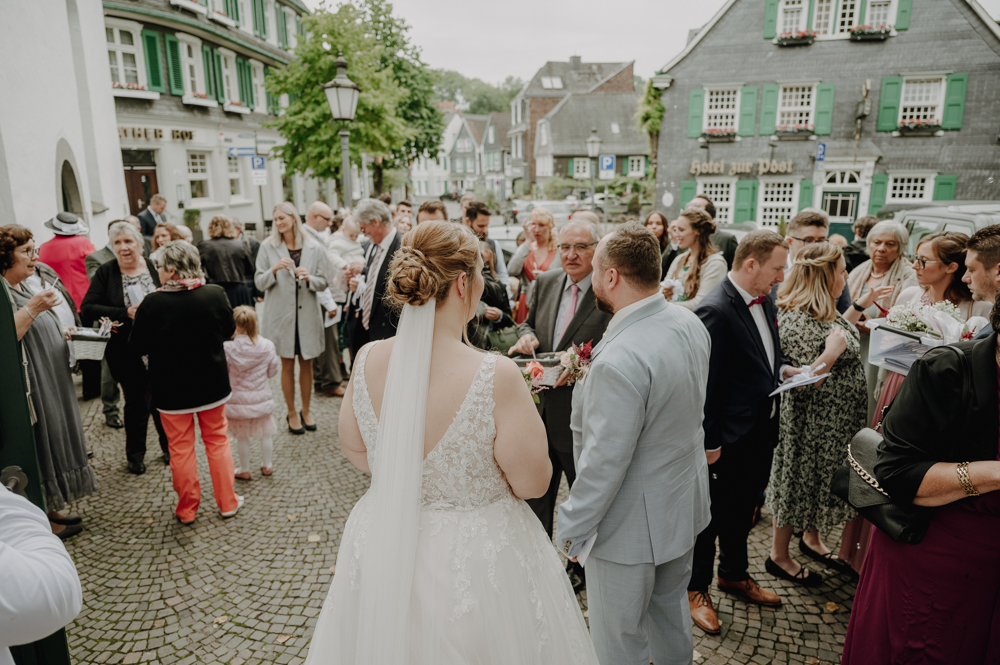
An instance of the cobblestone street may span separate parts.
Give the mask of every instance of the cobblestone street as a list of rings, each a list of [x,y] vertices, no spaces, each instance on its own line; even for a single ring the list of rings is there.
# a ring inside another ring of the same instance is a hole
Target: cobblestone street
[[[352,467],[339,449],[335,434],[341,399],[320,397],[313,402],[319,432],[293,437],[284,427],[275,440],[275,474],[265,479],[256,470],[252,482],[236,482],[247,503],[235,519],[222,520],[215,505],[203,450],[198,454],[203,498],[197,521],[190,527],[181,526],[173,516],[174,497],[168,468],[161,463],[153,427],[149,429],[146,475],[132,477],[125,468],[124,431],[105,427],[99,398],[80,405],[101,491],[71,508],[84,517],[85,532],[66,543],[84,583],[84,610],[67,629],[74,663],[250,664],[254,663],[303,663],[313,627],[332,577],[342,529],[352,507],[368,487],[367,477]],[[770,521],[766,517],[753,531],[751,558],[755,579],[782,596],[784,605],[776,609],[758,608],[713,590],[712,595],[724,627],[721,636],[708,636],[695,628],[695,663],[838,663],[854,591],[854,580],[835,574],[816,589],[804,590],[773,579],[762,570],[770,545]],[[275,379],[271,388],[280,401],[280,384]],[[259,452],[252,448],[252,460],[259,463]]]

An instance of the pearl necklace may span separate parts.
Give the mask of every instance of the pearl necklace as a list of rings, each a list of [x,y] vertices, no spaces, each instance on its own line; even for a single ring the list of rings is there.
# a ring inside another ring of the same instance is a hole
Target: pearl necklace
[[[884,278],[886,273],[878,274],[876,274],[873,270],[870,274],[870,278],[879,279]]]

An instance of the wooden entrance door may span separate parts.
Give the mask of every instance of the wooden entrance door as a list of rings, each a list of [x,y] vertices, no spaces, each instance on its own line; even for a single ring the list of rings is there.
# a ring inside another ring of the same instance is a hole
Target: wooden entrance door
[[[126,186],[129,199],[130,215],[137,215],[147,207],[150,199],[153,195],[158,193],[156,174],[155,170],[129,170],[125,171]]]

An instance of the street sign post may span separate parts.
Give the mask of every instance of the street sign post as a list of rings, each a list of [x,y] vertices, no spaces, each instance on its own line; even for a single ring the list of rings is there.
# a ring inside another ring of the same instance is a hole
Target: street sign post
[[[267,182],[266,161],[264,157],[252,156],[251,159],[251,172],[253,185],[258,186],[265,186]]]
[[[614,178],[616,169],[616,155],[600,155],[598,160],[599,166],[599,179],[604,180],[610,180]]]
[[[819,142],[816,144],[815,163],[815,169],[820,170],[821,164],[825,161],[825,157],[827,145],[826,143]]]

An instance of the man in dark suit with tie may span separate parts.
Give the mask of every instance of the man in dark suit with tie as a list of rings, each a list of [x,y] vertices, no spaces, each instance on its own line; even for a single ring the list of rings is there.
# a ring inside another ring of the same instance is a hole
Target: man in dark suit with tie
[[[361,275],[351,279],[350,288],[354,293],[350,298],[347,313],[347,330],[350,341],[352,356],[356,358],[359,350],[368,342],[393,337],[398,326],[399,313],[382,303],[386,288],[390,263],[395,253],[401,245],[402,238],[395,229],[388,206],[376,199],[362,199],[354,209],[353,217],[369,241],[365,247],[365,267]]]
[[[167,205],[166,199],[162,196],[158,194],[154,194],[151,198],[148,205],[137,217],[140,223],[141,234],[145,237],[151,239],[157,223],[165,223],[167,220],[164,212]]]
[[[526,320],[519,326],[520,339],[510,352],[531,355],[533,350],[537,352],[565,352],[574,344],[593,342],[594,347],[601,341],[612,315],[598,310],[591,283],[593,259],[600,232],[597,226],[588,221],[570,221],[559,232],[559,247],[562,269],[541,273],[535,281],[528,302],[529,310]],[[552,479],[545,496],[527,501],[552,537],[555,504],[562,473],[566,474],[568,484],[572,485],[576,475],[573,457],[573,438],[570,426],[573,387],[565,385],[569,375],[563,375],[554,387],[541,392],[538,408],[546,427],[550,457],[553,467]]]
[[[768,396],[784,378],[801,371],[784,364],[777,329],[777,309],[769,294],[774,285],[783,280],[789,245],[774,230],[756,230],[744,237],[737,250],[732,270],[695,311],[711,335],[711,354],[704,420],[705,446],[709,465],[712,522],[696,539],[692,575],[688,590],[692,619],[709,634],[720,632],[719,622],[707,592],[714,573],[715,541],[719,540],[720,558],[717,583],[721,590],[741,595],[754,603],[777,606],[781,601],[777,595],[758,586],[748,574],[747,540],[759,494],[768,482],[773,449],[778,435],[778,399]]]

